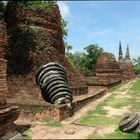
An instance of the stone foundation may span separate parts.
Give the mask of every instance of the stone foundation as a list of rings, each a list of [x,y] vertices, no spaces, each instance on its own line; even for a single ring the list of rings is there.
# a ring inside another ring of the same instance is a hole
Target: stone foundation
[[[111,87],[115,86],[121,83],[123,81],[120,79],[107,78],[93,77],[88,77],[86,78],[87,84],[89,87],[92,86],[96,86],[101,87],[99,86],[103,87],[107,88],[107,89]]]

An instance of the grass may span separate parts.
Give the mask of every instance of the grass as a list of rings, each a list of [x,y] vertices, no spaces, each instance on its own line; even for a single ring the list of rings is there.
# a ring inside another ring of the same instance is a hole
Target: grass
[[[89,116],[86,117],[80,120],[80,123],[85,124],[90,126],[95,125],[102,125],[106,126],[111,125],[116,125],[119,121],[121,117],[121,116],[115,117],[111,117],[101,116],[96,115],[98,114],[93,114],[95,115],[89,117]]]
[[[23,140],[31,140],[31,136],[29,134],[30,130],[25,131],[22,135],[23,135]]]
[[[122,84],[120,84],[115,86],[114,86],[108,90],[111,92],[113,92],[117,90],[122,90],[118,88],[122,87]]]
[[[54,121],[46,119],[44,119],[43,122],[44,125],[57,127],[61,127],[62,125],[62,123],[58,121]]]
[[[124,133],[122,132],[118,129],[115,130],[115,131],[109,134],[106,134],[102,136],[94,133],[94,134],[91,135],[87,138],[90,139],[138,139],[138,137],[136,133],[137,132],[129,133]]]
[[[94,109],[90,110],[86,115],[81,118],[80,117],[79,123],[86,125],[92,125],[107,126],[112,125],[117,126],[118,124],[118,123],[124,115],[125,114],[123,114],[119,116],[117,115],[110,117],[107,116],[107,111],[105,110],[104,109],[105,106],[110,106],[118,109],[127,106],[131,106],[131,107],[130,111],[139,112],[140,108],[140,79],[137,79],[136,82],[135,81],[127,94],[129,97],[120,98],[116,98],[117,94],[118,94],[126,90],[126,88],[123,88],[122,85],[119,85],[114,87],[109,90],[111,95],[105,100],[101,103]],[[120,139],[138,139],[138,135],[135,133],[123,133],[119,130],[116,128],[117,129],[113,132],[109,134],[103,135],[105,136],[100,136],[96,134],[95,133],[89,136],[89,138],[100,139],[113,139],[111,138]]]

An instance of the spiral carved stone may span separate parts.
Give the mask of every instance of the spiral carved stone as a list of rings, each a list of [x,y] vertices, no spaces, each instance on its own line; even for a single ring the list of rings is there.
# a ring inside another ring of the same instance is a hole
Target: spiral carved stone
[[[65,104],[70,105],[72,101],[73,100],[71,91],[70,90],[68,86],[68,82],[65,69],[60,64],[52,62],[44,65],[39,68],[37,73],[36,76],[36,82],[39,87],[40,87],[42,96],[44,100],[48,102],[53,104],[56,103],[61,104]]]

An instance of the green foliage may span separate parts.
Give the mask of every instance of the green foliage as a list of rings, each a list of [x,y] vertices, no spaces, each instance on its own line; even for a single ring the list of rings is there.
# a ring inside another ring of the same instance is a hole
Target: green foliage
[[[95,65],[99,56],[99,54],[104,50],[101,48],[96,44],[92,44],[84,48],[85,52],[76,51],[76,52],[72,54],[70,51],[73,47],[72,46],[67,44],[68,43],[65,43],[66,51],[66,55],[71,62],[73,64],[74,64],[75,67],[79,67],[83,73],[87,76],[88,76],[92,75],[95,67]]]
[[[62,123],[58,121],[54,121],[46,119],[44,119],[43,121],[43,125],[44,124],[48,126],[50,126],[61,127],[62,125]]]
[[[81,61],[81,62],[80,66],[81,64],[81,69],[86,76],[89,76],[93,74],[95,67],[95,65],[99,56],[99,55],[103,50],[104,49],[100,48],[98,44],[92,44],[88,46],[83,49],[87,52],[83,53],[83,55]]]
[[[31,140],[32,139],[30,135],[29,136],[30,130],[25,131],[23,134],[22,132],[23,140]]]
[[[25,1],[19,2],[17,3],[19,7],[25,7],[23,8],[27,7],[25,8],[36,9],[49,10],[51,9],[54,4],[56,4],[56,1],[52,0],[53,1],[43,1],[40,0],[36,1]]]
[[[66,57],[66,58],[70,64],[73,69],[75,69],[76,68],[74,63],[71,57],[67,56]]]
[[[140,73],[140,66],[135,65],[134,67],[133,65],[133,69],[136,75],[139,75]]]
[[[1,0],[0,2],[0,20],[2,20],[3,22],[4,18],[5,6],[3,2]]]
[[[137,59],[133,59],[134,66],[135,65],[136,65],[140,66],[140,55]]]
[[[42,107],[37,107],[33,109],[32,112],[35,116],[36,113],[40,113],[44,111],[44,108]]]
[[[140,75],[140,55],[137,59],[133,59],[133,69],[136,75]]]
[[[76,51],[73,55],[73,59],[75,66],[80,67],[82,58],[83,57],[83,53],[79,52],[81,51]]]
[[[13,65],[9,66],[12,68],[10,70],[9,68],[9,73],[14,73],[19,74],[26,73],[30,72],[31,68],[31,61],[28,60],[30,54],[29,53],[31,49],[35,49],[36,43],[32,41],[33,39],[36,35],[32,29],[29,25],[21,25],[21,24],[17,26],[15,27],[17,28],[13,27],[8,29],[8,32],[7,30],[10,39],[9,40],[10,47],[7,47],[7,52],[6,57],[9,61],[12,57],[12,59],[15,59],[15,65],[18,65],[18,67],[16,67]],[[11,50],[11,47],[12,47],[15,46],[16,48],[17,53],[18,52],[16,56],[15,55]],[[18,46],[23,46],[21,47],[17,47]],[[14,45],[16,44],[17,46]],[[24,66],[26,65],[27,67]]]
[[[47,0],[43,1],[39,0],[40,1],[25,1],[19,2],[16,4],[20,7],[28,8],[33,9],[39,9],[48,11],[51,10],[52,7],[55,3],[56,5],[56,0],[46,1]],[[68,23],[68,22],[61,18],[61,24],[62,32],[62,36],[65,40],[65,36],[66,38],[68,34],[68,29],[66,29],[66,27]]]
[[[70,56],[71,55],[70,52],[72,49],[74,47],[66,42],[64,42],[65,48],[66,50],[65,54],[66,52],[66,56]]]
[[[62,34],[63,39],[65,39],[68,35],[68,29],[66,29],[67,23],[68,25],[68,21],[65,20],[61,18],[61,22]]]
[[[103,135],[102,136],[97,134],[98,133],[95,133],[89,136],[88,139],[138,139],[138,134],[136,132],[130,133],[124,133],[119,130],[120,129],[115,129],[115,131],[111,133]]]
[[[97,106],[96,109],[91,110],[84,116],[79,120],[79,123],[81,123],[85,125],[91,125],[96,126],[94,125],[108,127],[114,126],[116,128],[114,132],[111,132],[107,134],[101,135],[94,133],[87,138],[91,139],[93,138],[96,139],[134,139],[138,139],[138,135],[136,132],[128,133],[124,133],[120,131],[117,127],[118,127],[118,123],[122,118],[125,115],[123,114],[121,115],[117,114],[113,116],[110,116],[110,118],[107,114],[109,113],[103,108],[106,106],[110,106],[116,109],[120,109],[124,107],[131,106],[130,111],[135,112],[139,112],[140,106],[139,101],[140,103],[140,98],[139,100],[140,94],[140,79],[136,79],[138,80],[134,81],[132,86],[125,96],[123,98],[123,94],[121,98],[117,98],[118,94],[122,92],[119,91],[125,91],[126,89],[126,87],[119,86],[113,87],[113,89],[110,93],[111,95]]]

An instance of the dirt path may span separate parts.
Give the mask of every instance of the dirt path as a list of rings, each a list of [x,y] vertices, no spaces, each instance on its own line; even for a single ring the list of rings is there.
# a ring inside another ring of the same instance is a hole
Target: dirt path
[[[110,126],[108,127],[90,126],[84,126],[75,124],[72,122],[75,122],[82,116],[86,114],[86,112],[94,108],[101,102],[107,98],[111,95],[111,92],[108,93],[94,102],[92,102],[87,105],[75,113],[75,115],[69,118],[68,118],[61,122],[64,125],[60,127],[52,127],[44,125],[38,122],[34,123],[33,127],[30,128],[29,135],[30,135],[32,139],[70,139],[86,139],[88,135],[89,135],[94,132],[98,133],[98,134],[102,135],[106,133],[114,131],[115,128]],[[133,81],[122,86],[118,91],[113,91],[118,93],[121,99],[121,96],[127,96],[127,93],[132,85]],[[107,107],[105,108],[109,111],[109,115],[115,115],[111,112],[118,113],[118,110],[113,110],[113,108],[111,107]],[[124,111],[122,108],[121,112],[127,112],[127,108],[124,108]]]

